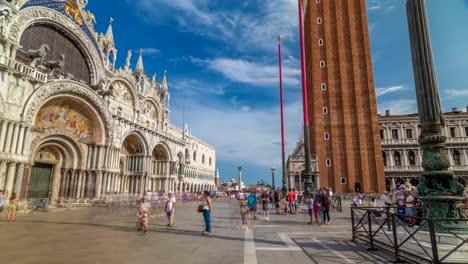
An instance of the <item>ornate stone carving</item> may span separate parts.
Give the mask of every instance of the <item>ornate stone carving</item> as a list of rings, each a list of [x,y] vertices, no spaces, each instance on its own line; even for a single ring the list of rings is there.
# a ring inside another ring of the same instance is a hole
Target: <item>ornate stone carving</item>
[[[103,119],[108,140],[111,140],[113,136],[112,119],[107,108],[106,104],[97,94],[81,83],[73,81],[55,81],[44,85],[34,92],[25,107],[23,113],[23,120],[31,124],[34,122],[34,118],[39,110],[41,105],[50,97],[57,94],[71,94],[80,96],[85,98],[92,103]]]
[[[98,51],[91,40],[88,37],[71,19],[54,10],[43,7],[30,7],[23,10],[21,10],[15,18],[7,35],[10,40],[19,45],[20,39],[20,35],[26,28],[35,23],[47,23],[53,25],[66,32],[78,43],[84,48],[83,50],[87,59],[92,67],[91,74],[91,80],[94,85],[105,75],[105,69]]]

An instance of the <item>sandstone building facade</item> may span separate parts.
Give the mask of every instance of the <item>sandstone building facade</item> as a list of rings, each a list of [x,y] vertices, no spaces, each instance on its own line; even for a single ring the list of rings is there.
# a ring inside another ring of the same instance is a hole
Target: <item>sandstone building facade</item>
[[[116,69],[117,49],[111,22],[105,34],[94,32],[95,15],[85,9],[88,0],[0,0],[0,188],[10,193],[15,192],[23,199],[36,198],[49,198],[52,203],[64,199],[87,200],[97,199],[108,193],[141,193],[147,190],[156,191],[192,191],[215,190],[215,169],[216,159],[214,147],[191,135],[187,129],[178,129],[169,121],[170,97],[166,75],[159,81],[145,73],[141,50],[135,69],[131,67],[132,51],[128,51],[125,67]]]
[[[372,67],[365,0],[307,0],[305,14],[306,69],[309,104],[311,149],[312,155],[316,155],[320,174],[320,185],[330,187],[339,192],[366,191],[383,191],[385,187],[384,174],[379,135],[375,90]]]
[[[393,115],[387,110],[385,114],[379,117],[380,134],[382,145],[382,156],[385,170],[386,188],[389,190],[399,184],[409,184],[415,186],[419,183],[419,177],[424,170],[421,166],[422,154],[418,141],[420,133],[419,119],[417,114],[405,115]],[[452,170],[462,183],[468,183],[468,112],[459,111],[453,107],[452,111],[444,114],[445,122],[445,129],[442,131],[447,138],[447,147]]]

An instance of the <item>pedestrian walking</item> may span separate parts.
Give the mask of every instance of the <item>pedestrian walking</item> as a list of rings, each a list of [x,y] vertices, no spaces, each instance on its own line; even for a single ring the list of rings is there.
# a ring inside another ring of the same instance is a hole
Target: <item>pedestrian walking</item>
[[[240,196],[240,211],[242,222],[242,229],[247,229],[248,227],[248,218],[250,218],[249,213],[249,208],[248,208],[246,199],[243,195],[241,198]]]
[[[306,197],[306,202],[308,209],[308,211],[310,219],[308,223],[306,224],[313,224],[313,210],[314,200],[312,195]]]
[[[407,190],[406,192],[405,190],[405,195],[406,199],[405,199],[404,203],[406,206],[405,210],[408,222],[410,227],[413,227],[416,221],[415,221],[416,219],[414,217],[414,211],[415,199],[411,192],[412,191]]]
[[[149,215],[151,207],[151,203],[144,198],[140,198],[142,199],[139,199],[139,204],[137,213],[138,223],[137,221],[138,232],[142,231],[145,233],[147,232],[149,221]]]
[[[9,200],[9,204],[7,212],[7,220],[10,221],[15,221],[16,219],[16,213],[19,208],[19,201],[18,201],[16,193],[13,193]]]
[[[248,195],[247,200],[247,206],[248,206],[250,211],[250,215],[251,219],[256,220],[257,220],[256,214],[257,210],[258,196],[257,198],[256,191],[254,191]]]
[[[202,210],[204,218],[205,224],[205,229],[202,233],[202,235],[206,235],[211,234],[211,220],[212,206],[211,202],[210,193],[209,191],[204,191],[203,196],[204,200]]]
[[[279,191],[276,191],[274,195],[274,203],[277,216],[278,215],[281,213],[280,204],[280,198]]]
[[[323,211],[322,209],[323,215],[323,224],[328,225],[330,224],[330,216],[329,212],[331,203],[331,199],[330,198],[327,194],[326,191],[323,191],[322,194],[322,205]]]
[[[176,205],[176,199],[173,195],[173,193],[174,192],[170,191],[168,193],[168,199],[166,200],[165,209],[166,214],[168,219],[168,225],[166,225],[171,227],[174,226],[175,209]]]
[[[290,207],[291,214],[296,214],[297,207],[296,206],[296,198],[297,200],[296,191],[294,187],[288,194],[288,199]]]
[[[264,191],[262,194],[261,198],[262,202],[263,210],[263,216],[264,220],[269,221],[269,206],[270,194],[269,196],[268,191]]]
[[[4,208],[5,202],[5,197],[3,193],[3,190],[0,190],[0,214],[1,214]]]

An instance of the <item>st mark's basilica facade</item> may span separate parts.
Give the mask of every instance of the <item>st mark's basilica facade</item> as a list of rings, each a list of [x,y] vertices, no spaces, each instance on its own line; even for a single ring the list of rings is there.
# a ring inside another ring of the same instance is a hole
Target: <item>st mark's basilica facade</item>
[[[10,193],[16,192],[22,199],[37,198],[47,198],[53,203],[67,199],[85,201],[99,199],[108,193],[142,193],[147,190],[169,192],[215,190],[215,167],[216,159],[214,147],[192,136],[187,129],[179,129],[172,125],[168,119],[170,98],[165,72],[161,82],[147,75],[144,70],[142,51],[140,51],[136,67],[131,66],[132,51],[128,51],[125,67],[116,69],[117,50],[114,41],[112,19],[105,34],[94,32],[95,15],[85,9],[88,0],[0,0],[0,189]]]

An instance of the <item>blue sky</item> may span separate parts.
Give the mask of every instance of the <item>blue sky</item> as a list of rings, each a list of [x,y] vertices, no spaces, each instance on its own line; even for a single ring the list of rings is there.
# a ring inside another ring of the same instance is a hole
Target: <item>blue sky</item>
[[[276,34],[283,34],[284,55],[285,116],[287,152],[290,153],[302,129],[302,115],[297,10],[296,0],[100,0],[91,1],[87,8],[96,14],[98,31],[105,32],[110,17],[114,18],[113,28],[119,54],[117,64],[123,66],[128,49],[132,49],[135,53],[143,47],[145,70],[150,75],[156,72],[159,80],[166,69],[171,95],[171,121],[181,127],[183,104],[186,111],[186,121],[194,135],[214,145],[217,150],[217,162],[222,180],[227,180],[236,175],[238,165],[243,165],[245,182],[254,183],[261,179],[271,181],[270,166],[281,167],[281,154],[279,120],[279,100]],[[376,86],[380,113],[389,108],[394,113],[412,113],[416,111],[416,105],[405,6],[405,0],[367,0],[367,6]],[[428,13],[435,61],[444,109],[448,110],[453,106],[463,107],[468,104],[468,80],[465,76],[468,72],[468,35],[464,27],[468,24],[468,0],[427,0]],[[132,67],[136,65],[137,56],[133,56]],[[280,170],[275,182],[280,183]]]

